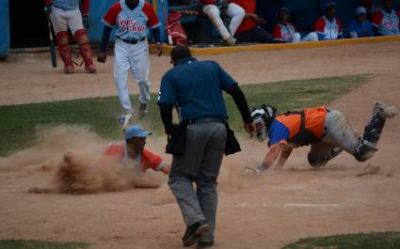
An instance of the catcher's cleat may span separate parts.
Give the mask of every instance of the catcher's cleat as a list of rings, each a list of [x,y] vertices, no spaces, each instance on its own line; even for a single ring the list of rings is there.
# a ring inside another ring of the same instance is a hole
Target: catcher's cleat
[[[124,130],[130,126],[130,122],[133,116],[133,113],[128,113],[121,115],[118,119],[119,124],[121,125]]]
[[[143,116],[147,114],[148,112],[148,104],[146,103],[141,103],[139,108],[139,112],[141,116]]]

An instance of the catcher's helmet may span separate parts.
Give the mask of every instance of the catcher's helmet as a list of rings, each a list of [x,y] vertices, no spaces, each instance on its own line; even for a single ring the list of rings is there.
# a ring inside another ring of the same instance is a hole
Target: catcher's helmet
[[[257,140],[261,142],[265,140],[267,138],[268,134],[268,129],[271,123],[275,117],[277,110],[276,108],[270,105],[266,105],[264,104],[259,107],[254,108],[251,114],[251,117],[255,126],[256,126],[256,136]]]

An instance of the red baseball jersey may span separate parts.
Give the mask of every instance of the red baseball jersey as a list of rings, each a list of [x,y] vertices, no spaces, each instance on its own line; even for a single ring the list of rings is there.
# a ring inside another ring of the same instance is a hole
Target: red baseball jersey
[[[274,27],[273,32],[273,36],[274,40],[284,42],[292,42],[294,34],[295,34],[296,30],[294,26],[292,24],[288,23],[286,25],[282,24],[278,24]]]
[[[339,19],[335,18],[334,17],[333,21],[329,21],[325,16],[323,16],[318,19],[317,20],[315,24],[315,31],[320,35],[321,35],[324,40],[334,40],[340,38],[338,37],[342,35],[342,25]]]
[[[242,7],[245,11],[245,13],[255,13],[256,11],[256,0],[235,0],[231,1]],[[237,34],[238,33],[245,31],[250,30],[257,26],[257,24],[253,18],[249,17],[245,17],[237,30]]]
[[[150,168],[156,171],[158,171],[162,168],[163,164],[163,160],[162,157],[154,153],[147,149],[144,149],[140,159],[140,167],[142,171],[144,171]],[[111,156],[115,156],[123,158],[125,152],[123,143],[112,143],[110,144],[109,144],[104,152],[104,155]]]
[[[397,13],[393,10],[389,13],[383,10],[379,10],[381,11],[378,11],[374,14],[372,22],[373,24],[378,30],[381,35],[396,35],[400,34],[399,30],[399,26],[400,24],[398,12]]]

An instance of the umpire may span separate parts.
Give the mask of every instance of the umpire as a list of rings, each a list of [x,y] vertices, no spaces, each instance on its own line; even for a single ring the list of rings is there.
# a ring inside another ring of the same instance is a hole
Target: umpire
[[[245,97],[235,80],[223,70],[220,65],[212,61],[198,61],[192,57],[189,49],[184,46],[177,46],[171,52],[171,62],[174,66],[162,78],[158,102],[163,123],[169,142],[167,146],[167,152],[173,154],[172,168],[169,177],[169,185],[176,199],[182,213],[187,229],[182,239],[184,246],[191,246],[197,242],[197,248],[205,248],[214,245],[214,237],[217,202],[217,193],[216,188],[218,176],[224,152],[228,154],[241,150],[238,144],[236,150],[227,152],[228,146],[237,142],[227,124],[227,113],[222,93],[223,90],[232,96],[241,114],[246,131],[253,133],[254,129]],[[174,125],[172,121],[173,106],[177,107],[180,118],[180,125]],[[193,181],[196,185],[196,191],[193,187]]]

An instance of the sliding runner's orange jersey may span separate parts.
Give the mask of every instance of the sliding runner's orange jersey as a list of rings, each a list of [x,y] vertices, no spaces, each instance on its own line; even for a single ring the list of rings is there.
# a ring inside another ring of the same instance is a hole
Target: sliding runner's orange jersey
[[[307,140],[311,135],[312,137],[311,141],[316,141],[322,139],[325,131],[324,128],[325,118],[326,120],[327,108],[324,106],[313,108],[307,108],[303,110],[304,116],[303,118],[301,112],[296,112],[288,113],[276,116],[270,127],[268,132],[269,142],[269,146],[276,144],[284,143],[285,144],[290,143],[294,145],[306,145],[312,143]],[[308,137],[304,137],[305,133]],[[304,123],[302,126],[302,121]]]
[[[133,159],[134,161],[138,160],[140,163],[140,168],[143,172],[144,171],[150,168],[156,171],[158,171],[162,169],[164,165],[164,163],[162,157],[154,153],[147,149],[144,149],[142,154],[137,158]],[[125,153],[124,148],[124,144],[123,142],[121,143],[110,143],[107,147],[103,154],[109,156],[115,156],[123,158]]]

